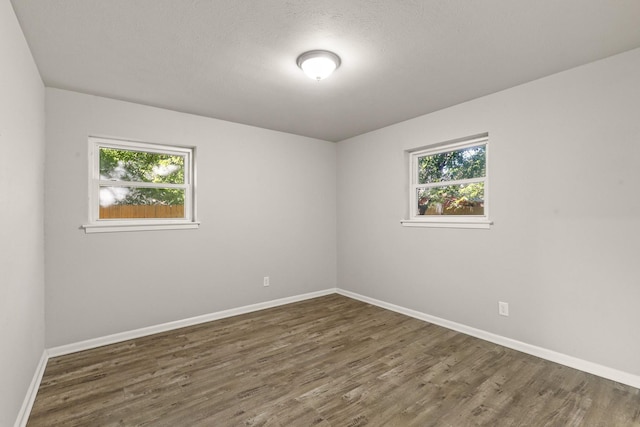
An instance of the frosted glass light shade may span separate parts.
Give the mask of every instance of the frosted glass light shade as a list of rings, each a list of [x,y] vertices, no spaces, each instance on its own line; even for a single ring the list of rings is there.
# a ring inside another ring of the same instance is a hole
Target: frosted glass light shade
[[[298,57],[297,62],[298,66],[303,70],[306,75],[315,80],[321,80],[332,74],[340,65],[340,58],[335,54],[328,51],[317,50],[304,53]]]

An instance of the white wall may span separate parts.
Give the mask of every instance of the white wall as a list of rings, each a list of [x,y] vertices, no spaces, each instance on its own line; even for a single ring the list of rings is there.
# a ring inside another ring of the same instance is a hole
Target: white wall
[[[0,247],[0,340],[2,348],[0,352],[0,426],[10,426],[15,421],[44,349],[44,240],[43,227],[44,197],[43,193],[44,145],[44,87],[9,0],[0,2],[0,145],[2,156],[0,163]]]
[[[46,300],[47,348],[251,304],[336,287],[336,144],[237,124],[61,90],[46,88],[47,131],[46,212]],[[198,218],[202,223],[200,229],[96,234],[87,234],[79,228],[88,219],[88,135],[107,136],[151,142],[197,146]],[[263,275],[271,278],[271,287],[263,287]]]
[[[640,308],[640,196],[640,48],[629,52],[338,143],[338,287],[357,293],[637,375],[640,374]],[[490,150],[491,219],[496,223],[490,230],[404,228],[399,223],[407,210],[405,150],[484,132],[489,132]],[[510,318],[497,315],[497,301],[510,302]]]

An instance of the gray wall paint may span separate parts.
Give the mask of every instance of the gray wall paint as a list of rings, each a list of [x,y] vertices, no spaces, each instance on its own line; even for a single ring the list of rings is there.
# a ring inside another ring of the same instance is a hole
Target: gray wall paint
[[[46,92],[47,129],[46,214],[46,297],[47,347],[56,346],[241,306],[336,287],[336,145],[323,141],[129,103],[48,88]],[[118,137],[150,142],[197,146],[198,217],[202,224],[201,229],[97,234],[86,234],[78,228],[87,221],[88,135]],[[263,278],[270,275],[271,287],[263,287]]]
[[[640,48],[613,57],[338,143],[338,287],[375,298],[634,374],[640,374],[640,311],[637,306],[640,299],[640,198],[636,195],[640,184]],[[489,131],[490,151],[491,218],[496,224],[489,230],[403,228],[398,221],[406,215],[408,178],[404,150]],[[498,300],[510,302],[510,318],[497,315]]]
[[[0,339],[2,346],[0,353],[0,426],[13,426],[44,349],[44,251],[43,214],[44,210],[43,175],[45,151],[44,140],[44,87],[11,5],[9,1],[1,1],[0,6],[0,49],[2,53],[0,79],[0,144],[2,155],[2,163],[0,167],[0,221],[3,225],[0,229]]]

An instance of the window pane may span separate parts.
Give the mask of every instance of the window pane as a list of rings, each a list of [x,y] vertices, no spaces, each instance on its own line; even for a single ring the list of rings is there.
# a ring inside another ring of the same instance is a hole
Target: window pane
[[[143,182],[165,183],[184,184],[184,166],[185,160],[184,156],[146,152],[100,147],[100,179],[105,180],[120,181]]]
[[[184,218],[184,201],[185,189],[163,188],[112,187],[100,187],[100,219],[116,218],[120,219],[133,218]]]
[[[417,189],[417,215],[484,215],[484,183],[474,183],[472,184],[434,187],[426,189]]]
[[[421,184],[474,178],[485,177],[486,155],[486,145],[483,144],[458,150],[426,156],[418,157],[418,183]]]

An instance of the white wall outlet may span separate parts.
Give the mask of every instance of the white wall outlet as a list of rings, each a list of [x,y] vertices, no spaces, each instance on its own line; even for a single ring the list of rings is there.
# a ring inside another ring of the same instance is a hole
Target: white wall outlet
[[[270,284],[269,277],[267,276],[266,275],[263,279],[263,285],[264,287],[268,287]]]
[[[500,315],[505,316],[509,316],[509,304],[506,302],[500,302],[502,301],[498,302],[498,311]]]

